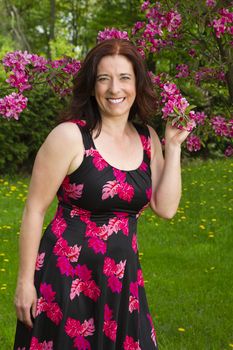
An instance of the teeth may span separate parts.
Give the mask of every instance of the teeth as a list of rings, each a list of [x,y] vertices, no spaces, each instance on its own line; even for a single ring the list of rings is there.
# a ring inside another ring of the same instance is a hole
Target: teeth
[[[112,103],[116,104],[119,103],[123,102],[124,98],[112,99],[109,98],[108,100]]]

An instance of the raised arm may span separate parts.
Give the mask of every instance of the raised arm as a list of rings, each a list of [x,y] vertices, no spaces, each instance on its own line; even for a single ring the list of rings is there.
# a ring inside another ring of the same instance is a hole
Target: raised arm
[[[157,215],[166,219],[171,219],[176,213],[180,201],[182,188],[180,159],[181,153],[181,144],[186,139],[190,132],[184,130],[182,131],[172,126],[167,122],[165,133],[165,153],[163,158],[163,156],[161,144],[157,134],[153,128],[149,126],[152,144],[151,170],[152,174],[152,195],[150,203],[151,208]]]
[[[45,214],[65,176],[68,172],[73,159],[82,155],[83,152],[81,140],[81,134],[76,125],[72,123],[62,123],[52,130],[40,148],[36,156],[34,164],[27,198],[23,213],[19,239],[19,264],[17,284],[14,302],[18,319],[32,328],[32,324],[30,314],[30,309],[32,306],[32,312],[35,318],[36,298],[36,293],[34,285],[34,279],[35,265],[42,232],[43,223]]]

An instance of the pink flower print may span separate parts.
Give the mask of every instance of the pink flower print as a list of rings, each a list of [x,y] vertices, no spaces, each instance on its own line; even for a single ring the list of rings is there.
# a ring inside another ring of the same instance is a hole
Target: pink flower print
[[[122,216],[117,217],[117,216],[115,217],[110,219],[108,225],[108,227],[111,233],[112,232],[116,233],[120,230],[122,230],[123,234],[127,236],[128,236],[129,231],[128,222],[128,218],[123,216],[121,217]]]
[[[45,252],[41,252],[43,253],[37,255],[35,270],[39,271],[43,265],[44,263]]]
[[[115,177],[118,182],[125,182],[126,178],[126,173],[118,169],[114,168],[113,167],[113,172]]]
[[[151,157],[151,141],[150,137],[147,137],[143,135],[140,135],[141,140],[142,142],[143,148],[146,152],[147,155],[150,160]]]
[[[144,281],[143,274],[141,269],[138,269],[137,272],[137,279],[138,285],[144,287]]]
[[[73,122],[79,125],[79,126],[83,126],[82,127],[86,125],[86,121],[81,119],[74,119],[70,121]]]
[[[40,292],[42,296],[38,299],[37,304],[36,316],[37,316],[42,312],[46,312],[47,317],[49,318],[57,325],[60,323],[63,315],[61,310],[58,304],[54,301],[56,293],[52,289],[52,288],[51,284],[43,283],[41,283],[40,288]]]
[[[148,312],[147,314],[147,318],[149,319],[151,327],[151,338],[153,342],[155,345],[156,347],[157,345],[156,336],[156,332],[154,328],[153,321],[151,316]]]
[[[148,167],[148,165],[143,161],[139,168],[139,170],[144,171],[146,171]]]
[[[54,247],[53,251],[55,254],[55,255],[67,257],[69,261],[73,262],[77,262],[79,257],[82,246],[76,246],[78,245],[70,246],[69,246],[67,241],[61,237],[61,238],[58,239]]]
[[[70,177],[66,176],[62,184],[62,186],[64,190],[65,194],[64,192],[65,197],[68,197],[73,199],[77,199],[81,197],[82,196],[82,192],[83,190],[84,184],[74,184],[76,183],[71,184],[69,181],[69,178]]]
[[[65,231],[67,227],[67,223],[66,222],[62,216],[62,208],[59,208],[56,213],[54,218],[52,222],[52,226],[51,227],[52,231],[58,238],[62,236],[63,232]]]
[[[93,158],[93,163],[96,168],[100,171],[102,171],[106,166],[107,168],[108,164],[102,157],[96,149],[92,148],[89,148],[91,149],[85,151],[86,156],[92,156]]]
[[[132,337],[127,335],[124,341],[123,347],[125,347],[122,349],[127,350],[141,350],[140,346],[139,345],[139,341],[136,341],[136,343]]]
[[[102,240],[96,237],[91,237],[93,238],[88,239],[88,247],[92,248],[93,251],[97,254],[99,253],[104,254],[106,253],[107,247],[106,243]]]
[[[136,255],[138,249],[137,242],[137,235],[135,234],[133,234],[132,239],[132,248],[134,251]]]
[[[89,341],[85,338],[93,335],[95,330],[94,319],[92,318],[88,319],[90,320],[85,320],[81,325],[80,321],[69,317],[66,322],[65,327],[65,331],[69,337],[74,338],[74,348],[76,348],[79,350],[91,350],[91,347]]]
[[[38,339],[36,337],[32,337],[31,343],[30,345],[30,349],[28,350],[53,350],[53,341],[49,341],[47,342],[45,341],[41,343],[39,343]],[[24,348],[21,350],[25,349],[27,348]]]
[[[102,200],[104,200],[110,197],[113,198],[118,192],[119,183],[115,180],[111,181],[107,181],[107,183],[103,186],[102,195]]]
[[[117,322],[115,320],[111,320],[113,316],[112,315],[113,311],[111,310],[107,304],[105,304],[104,309],[104,320],[103,331],[105,335],[113,341],[117,340],[116,339],[117,326]]]
[[[103,269],[103,273],[107,276],[108,276],[108,285],[112,291],[113,292],[115,292],[120,293],[122,288],[122,282],[118,279],[122,279],[124,275],[125,266],[126,264],[126,260],[122,261],[120,261],[117,265],[114,260],[109,257],[105,257]]]
[[[137,281],[135,282],[131,282],[130,285],[130,289],[129,306],[129,310],[131,313],[135,310],[138,310],[139,312],[139,308],[138,291],[138,283]]]
[[[131,202],[132,199],[134,195],[134,190],[133,186],[127,183],[120,183],[118,189],[118,194],[119,198],[120,198],[127,201],[127,202]]]
[[[69,260],[64,256],[59,256],[61,257],[58,257],[56,266],[60,269],[61,274],[63,274],[67,276],[74,276],[74,269]]]
[[[147,189],[146,190],[146,194],[148,201],[150,201],[152,194],[152,188],[151,187]]]
[[[75,270],[76,274],[79,278],[76,279],[72,282],[70,294],[70,298],[72,301],[77,294],[79,296],[81,292],[92,300],[97,301],[101,293],[100,289],[96,284],[94,280],[91,280],[92,275],[92,271],[88,269],[86,265],[77,265]]]
[[[80,220],[86,223],[88,223],[90,219],[91,213],[90,211],[80,208],[76,207],[78,206],[73,206],[73,208],[70,213],[70,217],[73,218],[75,216],[81,217],[80,218]]]

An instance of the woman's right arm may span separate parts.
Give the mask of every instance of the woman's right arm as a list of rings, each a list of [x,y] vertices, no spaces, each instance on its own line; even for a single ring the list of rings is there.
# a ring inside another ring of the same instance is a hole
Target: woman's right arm
[[[57,191],[68,171],[72,161],[78,154],[83,152],[81,148],[81,137],[76,125],[72,123],[62,123],[52,130],[38,151],[34,164],[27,199],[23,213],[19,239],[19,261],[18,276],[14,302],[18,319],[23,322],[29,327],[33,326],[30,315],[30,310],[32,306],[32,315],[35,317],[37,297],[34,285],[34,276],[36,260],[41,237],[44,218],[47,209],[55,196]]]

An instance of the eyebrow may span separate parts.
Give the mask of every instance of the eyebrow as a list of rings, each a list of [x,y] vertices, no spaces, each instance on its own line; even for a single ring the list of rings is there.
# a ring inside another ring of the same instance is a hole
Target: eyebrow
[[[104,74],[100,74],[95,77],[97,78],[106,76],[107,78],[109,75],[110,74],[102,73]],[[120,76],[125,76],[125,75],[129,76],[133,76],[129,73],[120,73]]]

